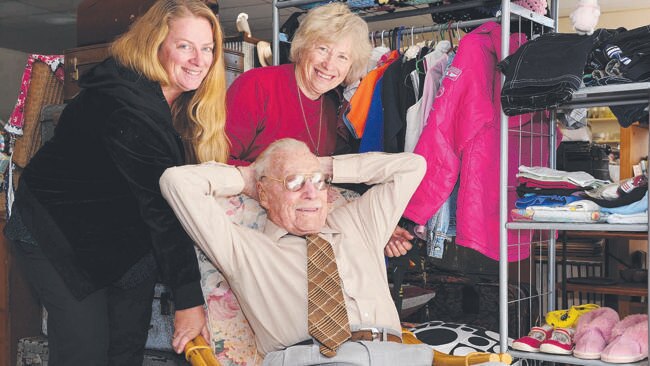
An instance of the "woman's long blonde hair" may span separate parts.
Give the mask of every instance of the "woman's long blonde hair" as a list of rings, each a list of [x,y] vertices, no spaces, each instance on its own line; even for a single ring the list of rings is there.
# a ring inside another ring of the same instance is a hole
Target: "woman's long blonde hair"
[[[214,42],[214,60],[205,78],[197,90],[182,93],[172,104],[171,108],[174,125],[185,141],[191,141],[191,156],[185,157],[188,162],[202,162],[214,160],[220,162],[226,162],[229,154],[229,142],[225,133],[226,108],[225,103],[226,87],[225,70],[222,43],[222,31],[217,18],[202,0],[159,0],[141,17],[133,23],[129,30],[112,43],[110,52],[117,62],[141,74],[148,79],[160,83],[163,87],[169,85],[169,78],[159,59],[158,52],[169,31],[169,21],[189,16],[201,17],[208,20],[212,26]]]

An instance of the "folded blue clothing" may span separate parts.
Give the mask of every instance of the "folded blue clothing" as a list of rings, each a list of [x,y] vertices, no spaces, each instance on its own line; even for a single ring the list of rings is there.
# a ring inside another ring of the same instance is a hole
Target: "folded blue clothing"
[[[622,206],[610,208],[605,207],[601,207],[601,212],[616,214],[621,214],[628,215],[641,213],[648,210],[648,192],[646,191],[644,196],[639,200],[630,204]]]
[[[541,206],[552,207],[563,206],[568,204],[572,202],[580,200],[582,198],[574,196],[546,195],[527,194],[523,197],[518,199],[515,203],[515,207],[522,209],[526,208],[530,206]]]

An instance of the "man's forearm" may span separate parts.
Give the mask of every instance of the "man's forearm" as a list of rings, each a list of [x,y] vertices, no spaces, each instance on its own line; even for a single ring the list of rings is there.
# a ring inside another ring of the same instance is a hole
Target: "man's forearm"
[[[402,184],[408,186],[414,186],[407,190],[415,190],[421,179],[426,169],[423,158],[412,153],[401,153],[391,154],[374,152],[360,154],[338,155],[333,158],[334,183],[353,183],[380,184],[392,181],[398,177],[404,177]]]
[[[246,195],[257,200],[258,199],[257,195],[257,191],[255,173],[254,164],[247,166],[238,166],[237,168],[242,176],[244,183],[244,187],[241,193]]]
[[[161,193],[175,213],[185,230],[213,263],[225,273],[232,273],[233,242],[223,239],[234,235],[235,225],[230,220],[225,211],[215,198],[232,196],[238,194],[243,190],[245,183],[240,172],[235,167],[213,162],[209,162],[198,165],[186,165],[167,169],[163,174],[160,180]]]

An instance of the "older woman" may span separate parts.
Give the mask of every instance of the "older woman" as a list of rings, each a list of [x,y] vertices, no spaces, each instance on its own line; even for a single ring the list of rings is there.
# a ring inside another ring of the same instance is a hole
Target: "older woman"
[[[158,276],[172,288],[176,307],[174,348],[180,352],[186,342],[202,332],[206,336],[199,270],[192,242],[161,195],[158,181],[164,169],[190,162],[227,161],[228,149],[225,133],[225,78],[221,44],[222,34],[217,18],[201,0],[160,0],[111,46],[111,57],[84,76],[79,84],[85,89],[64,109],[53,138],[33,158],[22,175],[6,233],[48,313],[50,365],[141,365],[150,321],[154,285]]]
[[[250,70],[238,77],[228,90],[227,99],[227,118],[226,131],[232,144],[230,162],[239,165],[248,165],[272,142],[281,138],[291,137],[304,142],[319,156],[330,156],[335,152],[337,115],[340,100],[334,89],[343,84],[353,83],[364,75],[371,47],[368,37],[368,27],[364,20],[355,14],[343,3],[333,3],[310,10],[302,21],[292,41],[290,56],[294,63]]]
[[[292,41],[290,55],[294,63],[250,70],[237,78],[227,91],[227,115],[226,130],[231,143],[229,163],[237,165],[248,165],[271,143],[282,138],[292,138],[305,142],[317,156],[329,156],[334,154],[337,142],[337,122],[341,104],[341,98],[335,89],[339,86],[354,83],[365,75],[372,46],[369,41],[367,23],[342,3],[331,3],[311,9],[300,24]],[[407,241],[413,238],[409,233],[398,227],[385,250],[387,256],[397,256],[405,254],[412,245]],[[342,125],[343,134],[349,134]]]

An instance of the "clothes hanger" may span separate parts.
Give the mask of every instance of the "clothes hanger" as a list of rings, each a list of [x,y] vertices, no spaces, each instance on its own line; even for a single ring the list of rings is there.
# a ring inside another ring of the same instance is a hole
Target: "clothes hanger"
[[[456,36],[457,40],[456,45],[453,49],[454,49],[454,52],[456,52],[458,51],[458,47],[460,43],[461,37],[459,26],[460,26],[460,22],[456,22]]]
[[[381,53],[379,54],[384,54],[390,51],[390,48],[386,45],[384,36],[385,30],[381,30],[381,32],[377,31],[380,35],[381,36],[377,37],[376,41],[380,41],[380,45],[375,47],[376,52]]]
[[[425,27],[423,26],[422,25],[422,29],[419,33],[419,37],[420,35],[422,38],[422,40],[416,44],[421,48],[427,47],[427,42],[424,36],[424,31]]]
[[[394,49],[401,53],[402,41],[403,33],[403,26],[399,26],[397,30],[397,36],[395,39],[395,45]]]
[[[431,35],[431,39],[428,45],[430,47],[428,48],[434,49],[437,42],[437,35],[436,31],[432,26]]]
[[[428,46],[428,42],[426,38],[425,26],[420,26],[421,29],[415,34],[416,45],[420,47],[420,51],[417,57],[419,59],[423,57],[430,52],[431,52],[431,50]]]
[[[427,46],[427,42],[424,36],[424,31],[425,27],[423,25],[420,33],[423,39],[424,40],[417,44],[420,45],[422,51],[425,47],[428,47],[428,52],[421,52],[416,61],[416,65],[415,66],[418,73],[425,75],[426,73],[426,64],[425,59],[426,61],[425,55],[435,50],[433,45],[434,41],[434,37],[432,37],[431,43]]]
[[[402,42],[401,40],[403,27],[401,26],[396,28],[395,29],[396,33],[393,34],[393,37],[391,37],[394,43],[392,49],[396,50],[401,53],[401,46]]]
[[[410,44],[404,53],[404,60],[408,61],[413,59],[416,58],[419,53],[420,49],[420,47],[419,46],[415,44],[414,33],[414,26],[412,26],[410,36]]]
[[[449,40],[451,43],[452,48],[454,48],[454,38],[453,33],[452,22],[451,20],[447,23],[446,24],[445,29],[448,34],[450,39]]]

